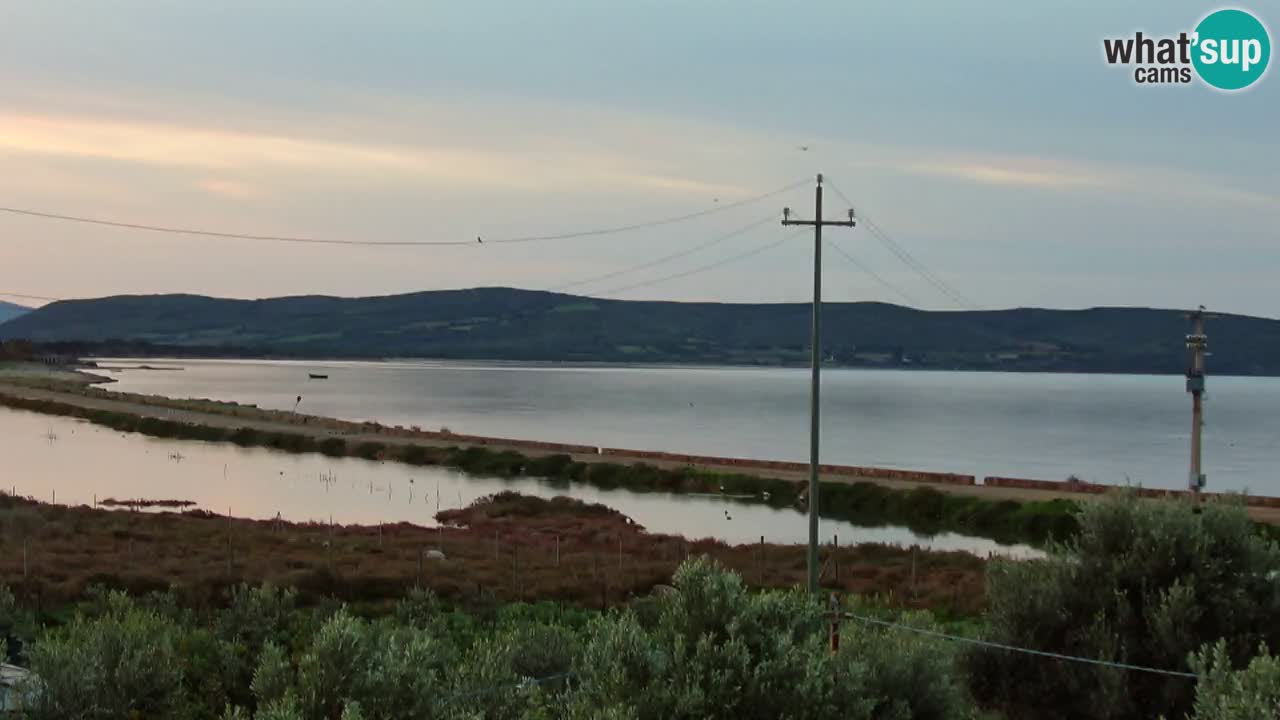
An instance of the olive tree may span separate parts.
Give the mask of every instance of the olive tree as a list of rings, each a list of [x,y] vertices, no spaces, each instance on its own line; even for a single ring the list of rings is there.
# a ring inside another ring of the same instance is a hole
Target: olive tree
[[[839,717],[872,720],[948,720],[969,717],[973,708],[957,675],[952,650],[926,638],[886,638],[883,632],[849,624],[840,652],[832,657],[826,646],[826,621],[819,605],[801,591],[750,593],[739,576],[701,558],[682,564],[672,580],[677,591],[655,599],[657,609],[646,622],[635,611],[599,618],[588,629],[589,640],[577,664],[578,687],[570,700],[570,715],[590,706],[615,717],[713,719],[790,718],[794,719]]]
[[[1029,561],[996,561],[989,570],[989,638],[1000,643],[1137,666],[1189,672],[1188,657],[1206,643],[1221,640],[1225,654],[1239,665],[1260,643],[1280,637],[1280,626],[1274,620],[1280,610],[1280,588],[1270,574],[1280,569],[1280,549],[1260,535],[1238,502],[1210,502],[1200,509],[1185,501],[1141,499],[1124,491],[1096,502],[1084,503],[1079,514],[1079,533],[1067,542],[1050,547],[1047,558]],[[995,649],[983,649],[970,655],[973,691],[981,698],[1017,716],[1076,718],[1181,717],[1191,708],[1195,684],[1190,678],[1041,658]]]
[[[1191,664],[1199,677],[1193,713],[1188,720],[1280,720],[1280,659],[1271,655],[1266,646],[1262,646],[1246,667],[1234,671],[1226,643],[1221,641],[1203,649],[1191,658]]]
[[[33,720],[71,718],[176,717],[182,716],[186,707],[183,689],[183,663],[178,651],[180,629],[171,621],[152,609],[139,607],[121,593],[111,593],[109,610],[97,618],[75,617],[68,625],[44,634],[30,651],[33,687],[26,692],[32,704],[27,713]]]

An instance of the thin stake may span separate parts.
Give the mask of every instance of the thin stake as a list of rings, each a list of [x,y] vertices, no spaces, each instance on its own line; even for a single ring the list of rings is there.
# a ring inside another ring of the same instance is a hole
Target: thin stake
[[[838,534],[833,534],[833,554],[832,558],[834,566],[834,575],[835,583],[839,586],[840,580],[839,549]]]
[[[227,577],[229,581],[232,576],[233,569],[232,546],[232,509],[229,505],[227,519],[227,542],[226,549]]]
[[[765,536],[761,534],[757,555],[757,568],[758,582],[762,587],[764,584],[764,566]]]
[[[912,545],[911,566],[911,592],[913,599],[916,595],[917,562],[917,545]]]
[[[830,637],[830,651],[833,656],[839,651],[840,637],[839,620],[840,622],[839,601],[835,592],[830,594],[829,605],[831,614]]]

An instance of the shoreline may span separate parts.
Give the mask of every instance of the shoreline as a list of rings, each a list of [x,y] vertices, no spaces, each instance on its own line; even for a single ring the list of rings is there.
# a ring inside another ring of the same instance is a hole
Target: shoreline
[[[759,469],[692,465],[669,462],[624,461],[614,456],[571,454],[543,449],[526,453],[516,449],[445,441],[428,442],[373,433],[347,434],[321,424],[274,424],[260,419],[271,412],[222,403],[216,404],[221,413],[193,411],[189,408],[213,404],[208,401],[179,402],[151,397],[147,406],[92,387],[61,392],[0,384],[0,404],[19,410],[78,418],[121,432],[131,432],[164,439],[223,443],[285,451],[448,468],[479,477],[540,479],[572,488],[575,483],[601,490],[622,489],[637,493],[656,492],[678,496],[693,493],[722,495],[730,502],[758,503],[778,509],[806,507],[804,477]],[[1075,531],[1074,502],[1063,500],[993,501],[975,494],[964,496],[939,492],[940,485],[902,481],[872,482],[845,477],[822,485],[821,517],[872,527],[895,525],[926,535],[950,532],[984,538],[1003,544],[1043,544],[1051,537],[1066,538]],[[173,409],[175,403],[189,409]]]
[[[698,363],[685,361],[659,362],[596,361],[586,360],[527,360],[472,357],[408,357],[312,356],[304,357],[265,355],[209,356],[178,356],[163,353],[152,356],[84,355],[83,360],[109,362],[158,362],[191,363],[206,362],[291,363],[302,365],[318,363],[335,363],[474,364],[482,366],[543,367],[548,368],[690,370],[778,370],[809,371],[809,364],[740,364],[717,362]],[[1071,375],[1092,376],[1103,375],[1153,377],[1185,377],[1181,371],[1122,371],[1063,370],[972,367],[943,367],[906,365],[863,365],[823,364],[823,371],[846,371],[1007,374],[1014,375]],[[1277,374],[1215,373],[1216,378],[1280,378]]]
[[[623,484],[633,490],[719,491],[731,484],[756,495],[776,496],[771,505],[788,498],[803,505],[808,465],[799,463],[702,456],[487,437],[347,421],[209,400],[186,400],[109,391],[88,382],[94,375],[77,372],[77,379],[42,377],[11,378],[0,374],[0,396],[8,396],[15,407],[64,415],[116,414],[173,426],[151,434],[166,438],[223,440],[299,452],[315,452],[404,461],[413,464],[448,464],[473,473],[520,475],[526,465],[537,466],[551,477],[589,482],[602,486]],[[974,476],[823,464],[820,475],[826,495],[866,493],[869,485],[888,495],[942,494],[949,502],[994,505],[1011,502],[1025,506],[1043,506],[1063,502],[1071,505],[1116,488],[1080,483],[1063,483],[992,477],[989,484],[977,484]],[[1248,496],[1248,512],[1255,521],[1280,526],[1280,499]],[[1036,531],[1037,537],[983,535],[1000,541],[1031,542],[1044,539],[1045,531]],[[1180,495],[1177,491],[1138,489],[1139,494],[1162,497]],[[620,468],[637,477],[586,480],[588,475],[617,476]],[[974,534],[969,527],[942,527],[957,532]],[[876,520],[862,513],[858,519],[869,525]],[[882,518],[880,524],[907,524]],[[41,402],[59,407],[42,409]],[[824,516],[830,504],[823,502]]]
[[[236,421],[236,427],[249,427],[267,432],[301,432],[317,438],[341,437],[349,442],[376,442],[448,447],[483,447],[498,452],[511,451],[536,457],[552,454],[570,455],[577,462],[643,463],[666,469],[684,468],[719,473],[726,471],[800,483],[809,476],[806,462],[765,460],[580,445],[469,434],[331,418],[213,400],[180,400],[170,397],[111,391],[97,386],[117,382],[85,368],[50,375],[30,375],[16,380],[0,371],[0,392],[16,393],[35,400],[70,402],[92,409],[121,411],[196,424],[210,424],[228,428],[228,420]],[[978,478],[973,475],[850,465],[824,464],[819,469],[820,483],[873,483],[903,491],[929,486],[943,492],[995,501],[1081,500],[1123,487],[1067,480],[997,477]],[[1254,519],[1280,525],[1280,497],[1243,496]],[[1137,488],[1140,495],[1151,497],[1184,497],[1190,494],[1179,489]],[[1237,493],[1202,493],[1206,498]]]

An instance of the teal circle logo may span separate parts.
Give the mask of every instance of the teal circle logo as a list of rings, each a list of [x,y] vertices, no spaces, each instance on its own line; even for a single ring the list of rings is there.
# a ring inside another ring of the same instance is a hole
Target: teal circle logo
[[[1227,91],[1241,90],[1252,85],[1264,75],[1268,66],[1271,52],[1271,43],[1269,33],[1261,21],[1249,12],[1237,9],[1222,9],[1214,12],[1205,17],[1196,28],[1192,61],[1197,72],[1203,81],[1215,88]]]

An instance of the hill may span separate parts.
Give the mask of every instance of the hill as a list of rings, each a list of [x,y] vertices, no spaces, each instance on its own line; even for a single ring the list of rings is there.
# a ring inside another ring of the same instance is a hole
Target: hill
[[[30,312],[30,308],[21,305],[0,301],[0,325],[8,321]]]
[[[183,354],[372,358],[403,357],[545,361],[801,364],[807,363],[810,310],[807,304],[732,304],[608,300],[499,287],[362,298],[307,296],[241,301],[189,295],[126,296],[56,302],[0,326],[0,339],[92,343],[99,347]],[[1182,373],[1187,360],[1183,342],[1188,327],[1181,311],[1143,308],[1097,308],[1085,310],[1014,309],[990,311],[924,311],[880,303],[830,303],[824,306],[824,351],[833,365],[967,369],[1153,373]],[[1213,373],[1280,375],[1280,320],[1224,314],[1210,323]]]

